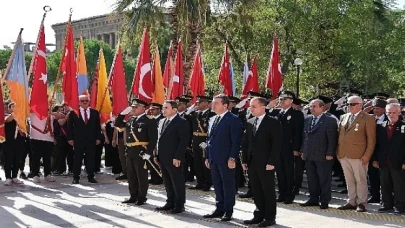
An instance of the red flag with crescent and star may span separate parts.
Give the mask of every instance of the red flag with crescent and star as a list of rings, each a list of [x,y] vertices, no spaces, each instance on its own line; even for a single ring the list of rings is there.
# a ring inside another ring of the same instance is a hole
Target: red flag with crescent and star
[[[46,57],[45,38],[44,27],[43,23],[40,28],[39,35],[38,45],[36,49],[34,66],[34,75],[32,85],[31,97],[30,102],[30,107],[34,114],[41,120],[47,118],[48,114],[48,106],[47,83],[47,78]]]
[[[154,86],[152,78],[151,69],[151,60],[150,55],[149,38],[147,28],[145,28],[143,34],[138,61],[136,71],[135,69],[134,82],[132,88],[132,93],[138,96],[139,99],[145,101],[149,103],[152,101],[152,94],[154,90]]]
[[[170,99],[173,100],[177,97],[178,97],[184,94],[184,76],[183,65],[182,48],[182,44],[180,40],[178,43],[176,58],[175,63],[175,72],[172,78],[172,87]]]

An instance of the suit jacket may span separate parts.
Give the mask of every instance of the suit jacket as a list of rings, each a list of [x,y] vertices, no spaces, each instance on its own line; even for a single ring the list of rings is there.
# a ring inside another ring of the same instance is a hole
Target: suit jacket
[[[386,121],[381,124],[377,124],[376,137],[376,144],[375,151],[373,155],[373,160],[379,162],[380,167],[386,166],[387,158],[387,154],[390,162],[390,166],[396,169],[402,169],[402,165],[405,164],[405,121],[398,121],[394,126],[394,130],[390,141],[387,135],[388,121]]]
[[[220,121],[217,127],[211,132],[212,123],[216,116],[212,117],[210,121],[210,129],[208,139],[207,155],[207,159],[211,162],[213,161],[219,164],[227,163],[228,159],[231,158],[237,159],[241,146],[241,142],[243,131],[242,121],[238,117],[231,113],[227,112]]]
[[[270,112],[270,116],[277,118],[281,122],[282,130],[282,147],[281,156],[293,156],[293,151],[300,151],[302,142],[302,133],[304,121],[304,115],[301,111],[295,110],[291,107],[281,118],[280,114],[279,114],[281,110],[277,109],[274,109]]]
[[[191,115],[186,113],[186,111],[185,111],[181,114],[178,115],[183,118],[187,121],[187,122],[189,126],[189,142],[188,147],[191,148],[192,148],[193,130],[193,122],[192,117]]]
[[[253,130],[255,118],[249,119],[246,125],[246,129],[244,133],[242,144],[242,163],[250,165],[257,167],[261,167],[264,169],[267,164],[270,165],[277,166],[279,162],[281,147],[282,138],[281,133],[281,125],[279,121],[272,117],[265,115],[260,124],[257,130],[255,135],[253,135]],[[254,161],[254,163],[250,162]]]
[[[98,111],[93,109],[89,108],[90,112],[90,117],[86,125],[81,114],[77,115],[73,110],[69,114],[67,126],[67,140],[74,140],[75,143],[95,143],[99,138],[101,133],[100,116]]]
[[[158,131],[159,137],[158,141],[157,154],[159,161],[166,164],[173,164],[173,159],[182,160],[182,162],[185,158],[185,154],[189,141],[189,125],[187,121],[183,118],[178,115],[177,114],[163,132],[162,131],[163,124],[166,119],[162,119],[159,123]]]
[[[304,124],[303,136],[303,140],[301,152],[302,152],[305,160],[312,161],[326,161],[326,156],[334,156],[336,152],[338,133],[337,128],[338,126],[335,118],[325,114],[323,114],[318,121],[311,130],[311,126],[313,119],[312,115],[306,118]]]
[[[341,116],[341,120],[339,124],[339,136],[337,152],[337,156],[340,160],[345,157],[353,159],[359,159],[363,156],[367,156],[370,160],[374,150],[376,139],[376,125],[374,117],[362,111],[361,111],[354,120],[350,126],[345,126],[349,124],[348,123],[351,113],[347,113]]]

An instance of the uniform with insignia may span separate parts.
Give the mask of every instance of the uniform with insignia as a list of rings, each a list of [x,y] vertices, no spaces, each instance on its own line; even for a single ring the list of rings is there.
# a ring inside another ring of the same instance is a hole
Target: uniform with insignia
[[[147,162],[148,169],[150,173],[151,179],[150,177],[149,183],[153,185],[159,185],[163,183],[163,181],[162,179],[154,169],[149,162],[148,164]],[[155,115],[151,115],[150,117],[155,119],[157,123],[158,124],[161,119],[165,118],[161,112],[163,105],[162,105],[158,103],[151,103],[150,105],[150,109],[151,111],[156,110],[158,113]],[[160,172],[160,168],[157,166],[154,167]],[[154,157],[152,154],[151,161],[153,161]]]
[[[144,113],[138,116],[133,116],[125,123],[123,122],[125,115],[118,115],[116,122],[116,126],[120,128],[125,128],[126,144],[126,148],[127,174],[129,186],[130,198],[123,203],[135,203],[139,205],[145,204],[148,187],[148,174],[147,163],[149,163],[140,156],[146,155],[152,155],[157,143],[158,135],[157,123],[155,119],[150,117]],[[146,106],[147,103],[138,99],[134,99],[131,105],[133,107],[140,105]]]
[[[291,107],[283,110],[277,109],[273,109],[270,115],[276,118],[281,122],[282,128],[282,150],[280,156],[280,162],[276,169],[279,191],[279,195],[278,202],[292,203],[295,197],[293,193],[294,189],[295,179],[295,173],[294,160],[296,156],[294,156],[294,151],[300,151],[302,142],[302,136],[304,121],[304,116],[302,112],[295,110]],[[280,95],[280,99],[294,99],[295,95],[291,92],[287,91],[283,91]]]
[[[212,185],[211,174],[210,170],[205,166],[205,160],[206,156],[205,151],[200,146],[201,143],[206,142],[207,138],[208,127],[209,119],[216,115],[211,110],[207,108],[208,109],[196,111],[192,116],[193,140],[192,146],[194,158],[194,164],[195,172],[197,180],[197,185],[191,189],[202,189],[208,191]],[[199,102],[205,102],[211,99],[204,96],[199,96]]]

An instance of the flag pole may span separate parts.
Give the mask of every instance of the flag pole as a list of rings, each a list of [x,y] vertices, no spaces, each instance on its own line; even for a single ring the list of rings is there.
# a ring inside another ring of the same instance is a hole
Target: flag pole
[[[66,43],[68,36],[69,29],[68,29],[71,24],[71,19],[73,11],[73,10],[74,9],[70,8],[69,20],[68,21],[67,28],[64,41],[64,47],[61,58],[59,67],[57,72],[56,77],[54,84],[52,95],[49,101],[51,107],[52,102],[51,102],[54,98],[56,92],[57,84],[60,79],[60,74],[62,70],[62,66],[64,57],[65,56],[66,48]]]
[[[44,6],[43,8],[44,12],[42,20],[40,26],[37,38],[36,44],[33,51],[34,54],[31,60],[30,66],[29,69],[27,76],[27,80],[28,82],[33,69],[34,63],[37,57],[37,49],[39,44],[41,32],[41,28],[44,26],[44,22],[47,12],[53,11],[51,10],[53,9],[49,6]]]

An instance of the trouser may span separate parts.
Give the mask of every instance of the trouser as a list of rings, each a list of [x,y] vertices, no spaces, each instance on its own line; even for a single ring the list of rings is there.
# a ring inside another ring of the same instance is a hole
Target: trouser
[[[104,140],[101,140],[101,143],[98,145],[96,145],[94,162],[95,162],[94,166],[94,170],[95,172],[99,172],[101,167],[102,154],[104,145]]]
[[[390,166],[386,166],[384,167],[380,167],[380,171],[381,189],[382,196],[383,206],[387,208],[393,208],[394,206],[399,210],[405,209],[405,170],[399,169],[395,169]]]
[[[30,139],[28,138],[24,138],[24,140],[22,152],[20,158],[20,165],[19,169],[22,171],[24,170],[25,166],[25,164],[27,156],[29,157],[29,165],[30,171],[31,173],[33,169],[32,164],[32,155],[30,143]]]
[[[68,142],[66,138],[67,137],[59,137],[61,138],[57,138],[57,143],[56,147],[58,148],[60,154],[59,165],[58,169],[59,173],[64,173],[66,170],[66,164],[67,162],[68,169],[71,173],[73,170],[73,161],[74,155],[73,148]]]
[[[360,204],[365,204],[367,201],[368,192],[367,183],[367,174],[368,164],[363,165],[361,159],[352,159],[345,157],[339,160],[342,166],[344,173],[348,191],[348,198],[347,202],[354,206]]]
[[[146,161],[142,159],[139,155],[140,149],[136,147],[128,147],[126,155],[127,169],[127,173],[129,188],[131,198],[135,198],[141,201],[147,200],[146,199],[149,183],[148,185],[148,171],[146,167],[144,167]]]
[[[295,198],[293,193],[294,181],[294,157],[292,152],[291,151],[291,155],[284,155],[280,156],[280,162],[278,166],[276,166],[276,170],[278,183],[279,193],[279,198],[285,200],[292,200]]]
[[[162,182],[163,181],[161,177],[158,175],[157,171],[153,168],[149,162],[147,162],[147,167],[150,173],[151,179],[150,179],[152,183]],[[154,157],[153,155],[150,157],[150,161],[154,161]],[[153,166],[159,171],[160,173],[160,168],[158,166]]]
[[[332,171],[333,161],[308,161],[308,159],[305,163],[306,167],[308,182],[308,186],[310,197],[309,201],[315,203],[321,202],[322,203],[329,203],[331,200],[331,191]]]
[[[210,163],[210,168],[216,196],[216,210],[229,213],[233,213],[233,208],[235,204],[235,170],[229,168],[227,163],[220,164],[212,161]]]
[[[88,178],[94,178],[95,162],[95,158],[96,142],[94,141],[95,142],[75,143],[74,146],[74,162],[73,169],[74,179],[80,179],[80,175],[81,171],[83,157],[85,157],[85,162],[87,174]]]
[[[31,140],[31,146],[33,158],[33,172],[34,176],[38,176],[40,172],[40,165],[41,157],[43,162],[44,170],[44,175],[45,177],[51,174],[51,159],[54,145],[53,142],[40,140],[32,139]]]
[[[112,173],[115,174],[120,174],[122,171],[122,169],[119,157],[118,147],[116,146],[117,147],[112,147],[112,152],[111,156],[112,162]]]
[[[369,189],[371,197],[378,199],[380,199],[380,172],[378,168],[373,167],[371,162],[370,161],[368,168],[368,173]]]
[[[193,139],[193,145],[194,165],[195,173],[198,185],[203,185],[201,186],[209,187],[212,185],[211,172],[205,165],[205,163],[206,155],[203,155],[204,151],[199,146],[201,142],[205,142],[206,137],[196,137],[196,135]]]
[[[185,154],[185,159],[183,162],[183,173],[186,180],[193,180],[194,178],[195,173],[194,166],[194,159],[192,150],[188,149],[187,150]]]
[[[127,175],[126,158],[126,149],[125,145],[124,140],[123,138],[119,138],[118,141],[118,150],[119,158],[122,170],[123,175]]]
[[[11,140],[7,140],[3,143],[2,147],[4,155],[4,168],[6,179],[17,178],[21,158],[21,152],[23,151],[23,147],[24,143],[23,139],[17,138],[18,139]]]
[[[162,171],[162,175],[167,195],[167,200],[166,200],[168,205],[173,205],[178,208],[183,208],[186,200],[185,197],[185,182],[183,172],[182,163],[179,167],[175,167],[171,162],[160,162],[160,166]]]
[[[301,156],[294,156],[294,163],[295,167],[294,171],[294,191],[299,191],[299,190],[302,186],[303,178],[305,163],[302,159]]]
[[[60,155],[60,151],[58,147],[55,144],[52,151],[51,162],[51,172],[59,171],[59,166],[61,158],[62,159]]]
[[[264,219],[268,221],[273,221],[276,217],[276,195],[274,178],[274,170],[265,170],[265,166],[258,167],[250,164],[248,171],[249,179],[251,183],[254,196],[254,202],[257,209],[254,213],[255,218],[257,218],[261,220]]]
[[[108,144],[104,144],[105,160],[105,167],[112,167],[113,163],[113,151],[112,142],[112,138],[109,137],[109,139],[110,143]]]
[[[237,191],[239,187],[243,187],[245,182],[245,178],[243,169],[241,163],[240,159],[239,158],[236,160],[235,173],[235,187]]]

